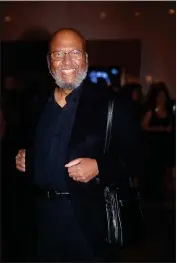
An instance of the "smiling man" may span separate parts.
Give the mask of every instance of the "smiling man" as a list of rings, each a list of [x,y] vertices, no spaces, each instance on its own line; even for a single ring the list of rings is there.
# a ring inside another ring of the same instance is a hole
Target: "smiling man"
[[[50,51],[49,56],[49,61],[48,59],[50,71],[52,75],[56,82],[57,86],[62,89],[71,91],[76,88],[79,87],[82,82],[85,78],[87,74],[88,64],[87,59],[87,55],[85,51],[85,41],[81,35],[75,31],[69,30],[61,30],[55,34],[51,42],[49,47]]]
[[[105,156],[103,152],[105,137],[108,103],[110,96],[109,91],[102,93],[85,80],[87,74],[88,60],[85,48],[85,40],[80,33],[72,29],[61,29],[54,34],[51,40],[47,57],[49,71],[55,81],[55,88],[44,105],[36,126],[33,140],[26,150],[20,150],[16,158],[16,166],[18,170],[27,172],[35,191],[36,218],[37,232],[37,256],[36,261],[62,261],[89,262],[104,261],[106,248],[106,234],[105,229],[106,224],[105,207],[103,197],[103,185],[116,176],[120,185],[127,179],[118,160],[119,155],[132,173],[137,174],[137,163],[133,157],[138,158],[137,152],[139,145],[139,127],[121,102],[115,103],[115,112],[112,127],[112,137],[109,154]]]

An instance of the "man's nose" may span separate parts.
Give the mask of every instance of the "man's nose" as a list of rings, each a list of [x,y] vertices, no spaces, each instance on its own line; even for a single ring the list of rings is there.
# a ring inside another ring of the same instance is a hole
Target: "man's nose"
[[[72,61],[70,55],[67,53],[66,52],[63,59],[63,63],[66,65],[70,64]]]

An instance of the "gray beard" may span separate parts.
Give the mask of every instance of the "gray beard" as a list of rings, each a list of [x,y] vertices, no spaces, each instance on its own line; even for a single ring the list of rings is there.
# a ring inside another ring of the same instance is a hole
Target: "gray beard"
[[[88,61],[86,56],[86,66],[85,70],[77,75],[75,81],[72,83],[68,83],[63,81],[56,73],[52,72],[51,73],[51,74],[54,79],[57,86],[62,89],[67,90],[73,90],[79,87],[85,78],[86,78],[88,70]]]
[[[75,81],[72,83],[68,83],[64,82],[61,78],[56,75],[53,75],[53,77],[57,86],[61,88],[67,90],[71,90],[69,89],[73,90],[80,86],[84,79],[86,78],[88,69],[87,67],[84,72],[78,74],[76,77]]]

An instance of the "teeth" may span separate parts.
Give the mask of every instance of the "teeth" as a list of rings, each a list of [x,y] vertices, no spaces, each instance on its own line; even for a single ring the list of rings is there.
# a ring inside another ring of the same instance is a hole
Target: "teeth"
[[[76,70],[74,69],[65,69],[67,70],[63,70],[61,71],[65,74],[70,74],[74,72]]]

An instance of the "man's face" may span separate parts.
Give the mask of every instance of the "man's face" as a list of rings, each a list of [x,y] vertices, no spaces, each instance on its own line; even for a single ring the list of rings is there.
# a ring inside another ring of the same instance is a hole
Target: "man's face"
[[[78,87],[86,77],[88,65],[87,64],[87,58],[85,53],[82,39],[75,33],[71,31],[65,31],[57,34],[51,43],[50,48],[50,52],[49,63],[50,71],[56,83],[60,88],[67,89],[74,89]]]

